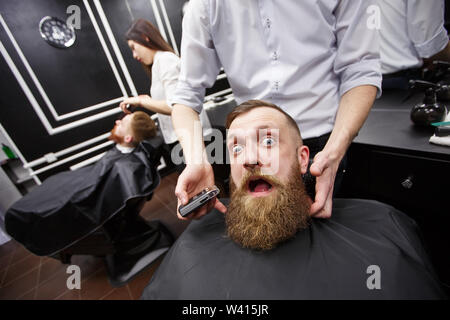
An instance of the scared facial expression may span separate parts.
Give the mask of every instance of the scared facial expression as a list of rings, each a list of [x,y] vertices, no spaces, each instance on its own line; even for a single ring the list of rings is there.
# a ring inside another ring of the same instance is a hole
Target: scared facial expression
[[[275,109],[267,107],[259,107],[237,117],[230,125],[227,137],[227,146],[230,156],[232,181],[238,186],[245,184],[249,195],[256,197],[266,196],[276,191],[276,187],[264,178],[264,175],[273,176],[283,183],[287,183],[290,177],[292,164],[298,162],[302,174],[306,173],[309,156],[309,149],[301,144],[301,139],[295,134],[295,130],[290,127],[285,115]],[[255,169],[259,169],[262,175],[253,175],[246,176]],[[244,176],[247,180],[243,181]]]
[[[309,220],[309,211],[311,200],[307,194],[301,175],[306,173],[309,157],[309,149],[302,145],[301,138],[286,120],[286,116],[273,108],[263,107],[258,107],[236,117],[230,125],[227,140],[227,144],[231,162],[231,171],[230,188],[232,193],[229,209],[225,217],[228,235],[236,242],[246,248],[265,250],[272,249],[279,243],[293,237],[297,231],[307,227]]]

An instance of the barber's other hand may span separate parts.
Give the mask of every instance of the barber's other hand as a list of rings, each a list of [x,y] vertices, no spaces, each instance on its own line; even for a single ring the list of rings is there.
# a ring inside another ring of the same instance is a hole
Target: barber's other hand
[[[186,217],[181,216],[178,209],[180,205],[186,205],[192,197],[199,193],[206,188],[214,186],[214,174],[211,166],[208,162],[207,164],[201,164],[187,165],[179,177],[176,185],[175,194],[178,198],[177,215],[179,219],[184,220],[199,219],[210,211],[215,208],[223,213],[227,211],[226,206],[220,202],[217,198],[208,202],[207,204],[195,211]]]
[[[310,168],[310,173],[316,177],[316,190],[315,201],[311,206],[310,215],[319,218],[330,218],[332,213],[332,199],[335,179],[338,168],[339,167],[340,159],[331,155],[325,151],[320,151],[314,158],[313,163]]]

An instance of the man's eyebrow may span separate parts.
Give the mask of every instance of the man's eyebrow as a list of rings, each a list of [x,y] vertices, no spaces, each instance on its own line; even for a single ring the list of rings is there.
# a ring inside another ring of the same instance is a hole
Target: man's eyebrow
[[[246,133],[248,131],[244,129],[232,129],[228,131],[227,141],[228,140],[235,139],[238,135],[235,134],[237,133],[242,133],[242,132]],[[254,128],[254,131],[265,130],[267,130],[270,134],[271,132],[271,130],[280,130],[277,126],[265,124]]]

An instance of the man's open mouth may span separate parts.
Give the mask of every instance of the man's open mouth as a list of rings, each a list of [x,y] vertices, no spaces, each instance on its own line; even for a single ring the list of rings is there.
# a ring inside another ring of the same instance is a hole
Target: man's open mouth
[[[250,178],[247,187],[248,185],[248,191],[252,194],[256,196],[262,196],[269,193],[273,190],[273,187],[271,183],[265,179],[261,177],[253,177],[251,178]]]

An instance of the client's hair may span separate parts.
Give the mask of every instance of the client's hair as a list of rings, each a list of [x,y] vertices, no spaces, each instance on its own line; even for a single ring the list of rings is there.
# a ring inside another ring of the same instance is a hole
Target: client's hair
[[[133,135],[133,144],[137,145],[140,141],[154,137],[157,133],[157,129],[155,123],[147,113],[141,111],[137,111],[132,114],[133,116],[130,124]]]
[[[282,109],[276,105],[265,101],[259,100],[249,100],[242,103],[233,109],[228,115],[226,121],[226,129],[228,129],[233,121],[239,116],[250,111],[250,110],[261,107],[268,107],[277,110],[283,114],[286,118],[290,127],[297,133],[301,140],[302,140],[300,131],[298,126],[294,119]]]

